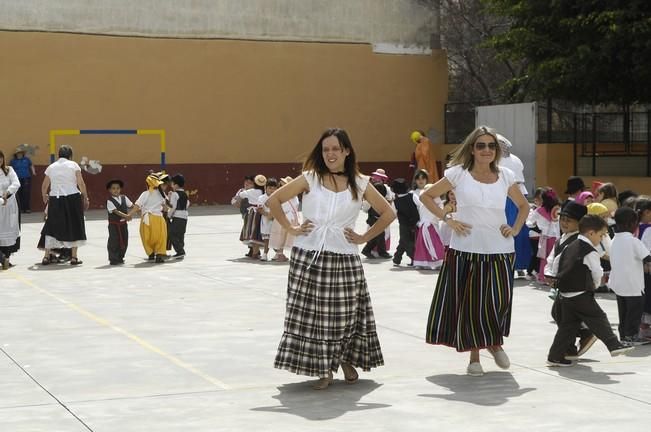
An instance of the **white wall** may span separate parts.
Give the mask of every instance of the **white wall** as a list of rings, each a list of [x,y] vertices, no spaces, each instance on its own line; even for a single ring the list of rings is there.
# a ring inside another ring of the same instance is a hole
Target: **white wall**
[[[386,43],[398,45],[428,47],[431,34],[438,28],[438,14],[415,0],[0,0],[0,30],[33,30],[125,35],[251,39],[360,42],[365,43]]]
[[[512,143],[511,153],[519,157],[523,161],[526,186],[530,195],[535,191],[536,179],[536,156],[537,126],[536,103],[522,103],[505,105],[483,106],[476,108],[476,126],[485,125],[495,129]]]

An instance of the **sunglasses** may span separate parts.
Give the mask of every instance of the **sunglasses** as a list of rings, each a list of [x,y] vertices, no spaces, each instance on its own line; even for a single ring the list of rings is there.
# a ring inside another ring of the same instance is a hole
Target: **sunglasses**
[[[488,143],[481,142],[477,142],[479,143],[475,143],[474,147],[478,150],[482,150],[486,149],[487,146],[489,150],[495,150],[497,146],[498,145],[494,142]]]

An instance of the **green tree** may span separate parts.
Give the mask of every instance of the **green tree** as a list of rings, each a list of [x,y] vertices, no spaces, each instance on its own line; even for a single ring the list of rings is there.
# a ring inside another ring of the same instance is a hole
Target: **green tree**
[[[491,13],[508,19],[510,26],[506,31],[492,37],[490,44],[498,53],[499,58],[510,61],[521,62],[524,66],[519,74],[506,82],[505,87],[513,94],[521,93],[518,98],[541,99],[556,98],[580,103],[597,104],[617,103],[627,107],[631,104],[651,102],[651,9],[651,0],[482,0]]]

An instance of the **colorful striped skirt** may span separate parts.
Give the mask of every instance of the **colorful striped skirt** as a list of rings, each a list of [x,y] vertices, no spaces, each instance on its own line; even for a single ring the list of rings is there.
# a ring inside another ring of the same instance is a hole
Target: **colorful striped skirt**
[[[509,335],[510,330],[513,287],[513,268],[514,254],[482,254],[465,252],[449,249],[440,272],[428,319],[426,338],[426,342],[432,344],[440,344],[452,347],[461,352],[503,344],[503,338]]]
[[[363,269],[359,255],[343,254],[322,251],[315,257],[316,252],[294,247],[291,253],[284,330],[273,366],[301,375],[327,377],[329,371],[336,372],[341,363],[348,363],[365,371],[384,364],[376,328],[372,306]]]

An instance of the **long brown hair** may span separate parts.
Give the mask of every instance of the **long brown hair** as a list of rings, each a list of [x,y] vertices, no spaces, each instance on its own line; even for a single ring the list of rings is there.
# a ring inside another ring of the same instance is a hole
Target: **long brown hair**
[[[502,155],[502,151],[497,138],[497,132],[493,129],[486,126],[479,126],[466,137],[462,144],[458,146],[456,150],[452,153],[452,157],[448,166],[462,165],[463,169],[470,171],[474,165],[474,157],[472,153],[476,140],[483,135],[491,135],[496,145],[495,152],[495,158],[490,164],[490,168],[493,173],[499,173],[499,161]]]
[[[357,186],[357,178],[360,174],[359,168],[356,160],[356,156],[349,137],[347,133],[344,129],[336,128],[328,128],[321,136],[314,148],[308,156],[303,165],[303,171],[313,171],[317,176],[322,184],[325,175],[332,175],[326,165],[323,155],[322,146],[325,139],[332,136],[336,137],[342,150],[348,150],[349,153],[345,160],[344,169],[344,173],[347,178],[347,184],[354,200],[358,200],[360,193]]]
[[[0,168],[5,175],[8,175],[8,169],[6,165],[6,158],[3,152],[0,149],[0,156],[2,159],[2,163],[0,164]]]

